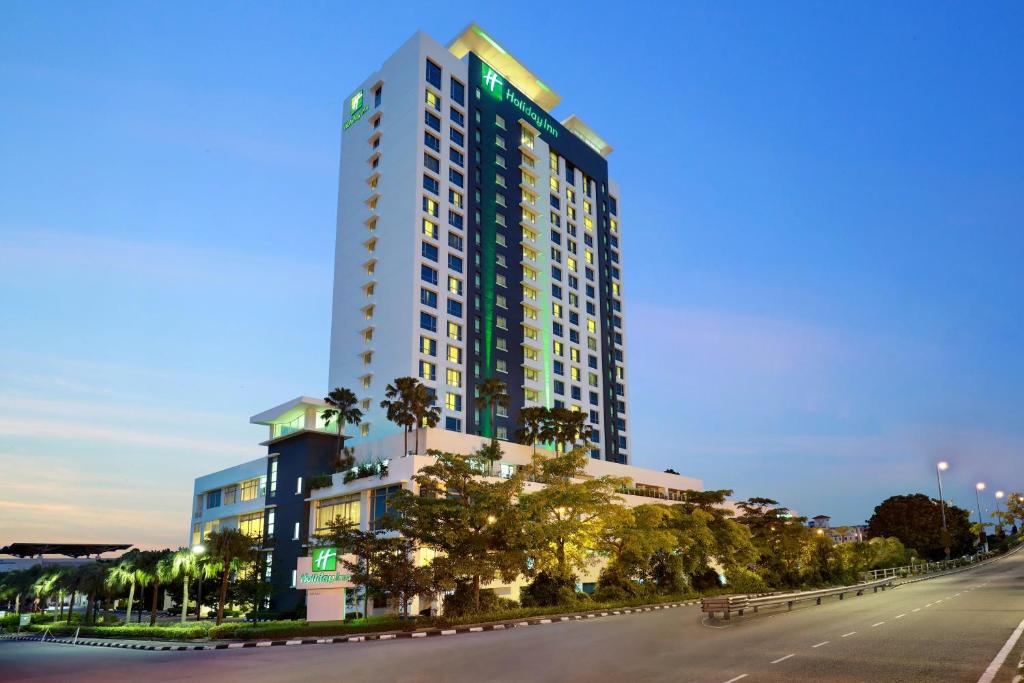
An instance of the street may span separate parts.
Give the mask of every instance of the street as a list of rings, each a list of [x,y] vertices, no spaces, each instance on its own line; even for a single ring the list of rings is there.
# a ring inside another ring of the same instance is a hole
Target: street
[[[697,681],[711,683],[767,681],[978,681],[1024,618],[1024,552],[983,568],[871,594],[783,611],[767,611],[726,622],[710,622],[694,607],[440,638],[200,652],[145,652],[30,642],[0,642],[0,679],[34,681],[240,680],[255,681]],[[992,681],[1011,681],[1024,643],[1017,642]]]

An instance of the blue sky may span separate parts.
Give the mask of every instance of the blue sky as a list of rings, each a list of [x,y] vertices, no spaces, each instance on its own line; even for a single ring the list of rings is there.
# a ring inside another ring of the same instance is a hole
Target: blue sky
[[[349,3],[4,3],[0,8],[0,477],[0,542],[42,540],[122,541],[159,546],[185,543],[192,477],[260,454],[261,429],[247,424],[248,416],[292,397],[325,392],[342,97],[418,28],[445,42],[473,18],[562,95],[558,117],[577,112],[615,147],[610,166],[621,187],[634,463],[702,477],[707,486],[776,498],[805,514],[829,513],[838,522],[860,522],[888,494],[934,490],[933,461],[950,459],[947,488],[955,503],[973,503],[973,481],[1017,491],[1024,487],[1024,315],[1024,236],[1024,8],[1015,3],[784,3],[591,3],[584,22],[579,5],[513,6],[466,15],[464,3],[388,3],[385,13]]]

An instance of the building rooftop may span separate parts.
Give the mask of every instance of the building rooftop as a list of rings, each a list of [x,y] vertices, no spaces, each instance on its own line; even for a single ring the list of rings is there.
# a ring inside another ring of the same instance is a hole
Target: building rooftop
[[[326,402],[320,399],[304,396],[298,397],[250,417],[250,424],[269,425],[287,423],[305,414],[307,409],[311,407],[321,409],[327,406]]]
[[[561,101],[561,97],[478,26],[475,22],[471,22],[467,27],[448,44],[449,51],[461,60],[468,52],[472,51],[499,73],[510,83],[545,110],[549,111]]]
[[[613,148],[604,140],[591,128],[580,119],[577,115],[573,114],[561,123],[571,132],[581,139],[603,157],[607,157],[611,153]]]

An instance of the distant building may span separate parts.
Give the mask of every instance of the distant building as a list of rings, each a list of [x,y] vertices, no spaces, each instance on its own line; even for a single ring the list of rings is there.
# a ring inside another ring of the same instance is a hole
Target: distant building
[[[826,515],[819,515],[814,517],[808,522],[808,526],[812,528],[819,528],[828,529],[830,526],[830,517]]]
[[[867,525],[855,525],[832,527],[830,523],[830,516],[824,515],[819,515],[812,518],[808,522],[808,527],[819,530],[830,537],[834,544],[838,544],[865,541]]]

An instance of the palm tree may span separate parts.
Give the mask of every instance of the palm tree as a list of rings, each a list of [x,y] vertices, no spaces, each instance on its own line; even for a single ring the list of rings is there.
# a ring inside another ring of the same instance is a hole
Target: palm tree
[[[87,595],[87,607],[83,622],[87,623],[96,621],[95,603],[97,594],[103,589],[108,572],[105,566],[97,562],[91,562],[78,566],[75,573],[76,588]]]
[[[219,572],[221,581],[216,624],[220,625],[223,621],[223,617],[229,579],[232,572],[238,572],[247,564],[256,559],[255,540],[237,529],[229,528],[224,528],[211,533],[207,538],[206,545],[210,560],[206,570],[211,573]]]
[[[172,572],[172,578],[182,578],[183,586],[183,595],[180,622],[185,625],[187,619],[188,603],[189,598],[188,593],[190,581],[200,574],[200,568],[198,556],[192,549],[187,547],[180,549],[172,554],[171,558]]]
[[[490,416],[490,427],[492,443],[497,441],[496,420],[498,406],[507,407],[509,403],[509,396],[507,392],[507,384],[494,376],[486,379],[477,386],[477,398],[482,408],[486,408]]]
[[[146,573],[137,567],[135,560],[137,553],[133,552],[131,558],[127,555],[122,558],[119,563],[113,566],[107,574],[107,581],[110,586],[117,589],[122,589],[126,586],[130,587],[127,602],[125,625],[130,624],[135,588]],[[74,594],[72,594],[72,606],[73,604]]]
[[[380,407],[386,410],[386,416],[388,420],[405,429],[404,447],[403,454],[408,454],[408,434],[411,429],[418,424],[417,416],[414,403],[417,386],[421,386],[418,379],[411,377],[401,377],[395,379],[392,384],[388,384],[385,390],[385,400],[381,400]]]
[[[325,421],[325,425],[329,427],[331,420],[335,421],[337,425],[337,448],[336,457],[340,460],[344,438],[342,433],[345,425],[358,423],[363,418],[363,413],[357,406],[359,401],[351,389],[336,387],[323,399],[330,407],[326,408],[321,412],[321,416]]]
[[[549,412],[547,408],[538,406],[533,406],[520,409],[517,420],[521,427],[516,434],[520,443],[533,445],[533,455],[536,455],[536,446],[543,436],[544,425],[548,418]]]
[[[418,435],[420,426],[432,428],[438,424],[441,414],[440,408],[434,405],[436,399],[434,392],[423,384],[417,383],[413,392],[413,411],[416,421],[417,429],[414,436],[415,450],[418,454]]]
[[[159,588],[161,584],[168,584],[176,578],[176,571],[174,566],[172,553],[168,550],[164,550],[156,564],[154,575],[154,584],[151,607],[150,626],[156,626],[158,607],[158,598]]]

